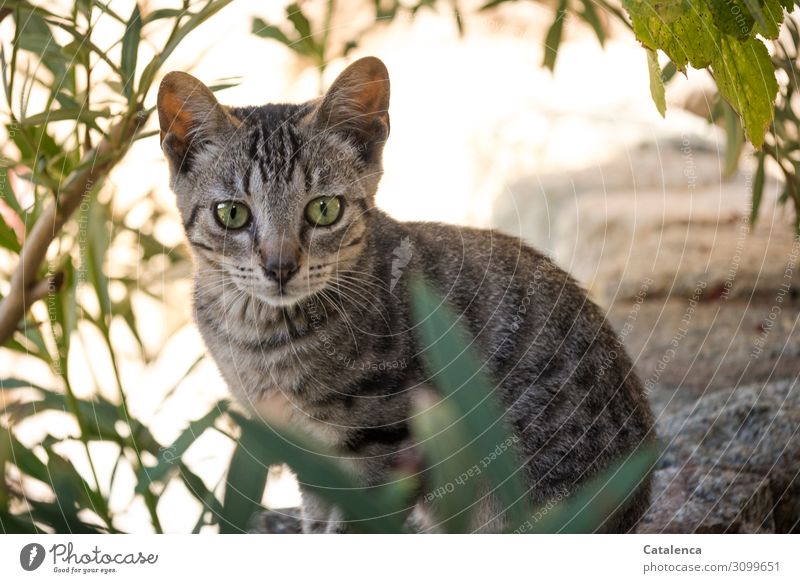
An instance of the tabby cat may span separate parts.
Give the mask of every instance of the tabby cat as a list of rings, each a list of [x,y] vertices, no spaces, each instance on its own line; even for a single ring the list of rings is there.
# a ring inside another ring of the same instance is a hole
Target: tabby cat
[[[254,414],[306,431],[348,459],[353,472],[364,485],[380,484],[413,444],[408,421],[412,402],[428,378],[411,323],[408,286],[409,273],[421,273],[462,317],[484,355],[517,442],[534,505],[565,495],[652,437],[652,415],[629,358],[599,309],[564,271],[520,240],[494,231],[423,222],[397,222],[374,205],[382,168],[382,150],[389,134],[389,77],[383,62],[371,56],[354,62],[337,78],[325,96],[305,103],[239,107],[221,106],[207,87],[185,72],[168,73],[157,96],[162,146],[169,163],[172,185],[195,262],[194,314],[201,333],[232,394]],[[346,530],[337,510],[303,491],[303,531],[310,532]],[[601,528],[615,532],[632,530],[649,503],[649,478]],[[474,531],[491,532],[504,529],[503,510],[489,494],[474,515]],[[414,516],[418,528],[436,530],[422,495]],[[432,128],[418,139],[447,139]]]

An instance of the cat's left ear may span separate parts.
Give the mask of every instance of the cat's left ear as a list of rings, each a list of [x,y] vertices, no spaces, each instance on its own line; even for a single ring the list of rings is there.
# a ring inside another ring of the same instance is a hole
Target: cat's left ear
[[[218,140],[234,131],[238,123],[216,99],[210,89],[197,79],[189,74],[175,71],[167,74],[160,85],[157,101],[162,149],[175,170],[188,169],[193,155],[200,149]]]
[[[353,138],[359,146],[367,146],[366,154],[381,147],[389,135],[389,109],[390,86],[387,68],[382,61],[374,57],[365,57],[351,64],[339,75],[323,98],[316,112],[317,127],[322,131],[341,132]]]

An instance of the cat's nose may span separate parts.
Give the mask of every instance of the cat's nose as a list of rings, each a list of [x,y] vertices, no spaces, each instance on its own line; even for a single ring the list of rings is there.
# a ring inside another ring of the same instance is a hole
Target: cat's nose
[[[293,259],[284,259],[280,261],[267,261],[263,268],[267,278],[281,285],[286,284],[294,275],[298,270],[297,262]]]

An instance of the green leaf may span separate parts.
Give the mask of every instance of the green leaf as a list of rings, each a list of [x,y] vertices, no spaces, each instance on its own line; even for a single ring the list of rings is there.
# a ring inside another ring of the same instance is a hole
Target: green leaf
[[[310,23],[298,4],[293,3],[286,7],[286,11],[287,17],[294,27],[300,36],[301,39],[307,38],[312,36]]]
[[[434,384],[447,401],[457,410],[464,434],[471,438],[470,445],[473,463],[488,461],[484,475],[505,512],[506,521],[512,528],[526,520],[530,510],[530,496],[523,479],[524,467],[516,450],[515,441],[508,429],[503,411],[494,394],[493,385],[483,367],[483,361],[471,346],[470,335],[445,301],[424,281],[417,278],[411,284],[413,316],[419,332],[425,358]]]
[[[0,510],[0,526],[4,534],[42,534],[36,525],[26,517],[11,514],[3,510]]]
[[[293,3],[286,7],[286,12],[287,18],[293,25],[300,38],[297,40],[298,46],[305,47],[305,53],[314,58],[319,62],[324,56],[324,47],[318,44],[315,39],[311,30],[311,26],[309,21],[302,11],[299,5]]]
[[[131,15],[123,38],[121,60],[120,67],[124,93],[130,100],[133,96],[133,89],[135,77],[139,45],[141,37],[142,24],[141,11],[137,2]]]
[[[48,111],[26,117],[19,122],[22,127],[40,126],[51,122],[69,120],[84,123],[94,128],[100,130],[95,121],[100,118],[108,118],[110,114],[109,110],[93,111],[85,108],[79,107],[77,108],[65,108]]]
[[[336,506],[342,511],[350,529],[354,531],[368,533],[393,533],[403,532],[408,509],[399,501],[386,500],[386,487],[366,487],[359,484],[346,472],[337,455],[308,437],[287,429],[277,430],[270,426],[250,420],[233,411],[229,413],[240,426],[243,434],[252,433],[247,439],[247,449],[250,456],[264,467],[284,463],[291,467],[303,487]]]
[[[13,252],[14,253],[19,253],[21,249],[21,246],[18,240],[16,233],[5,221],[1,213],[0,216],[0,246]]]
[[[555,14],[555,18],[548,31],[544,43],[544,53],[543,66],[551,71],[555,70],[554,69],[563,31],[563,27],[567,12],[567,0],[559,0],[558,8]]]
[[[161,444],[157,442],[148,428],[135,419],[121,419],[129,426],[132,436],[136,437],[135,441],[121,435],[117,430],[116,424],[120,420],[118,407],[101,396],[96,396],[91,399],[76,399],[77,408],[82,418],[86,420],[85,435],[89,441],[112,441],[124,447],[131,443],[138,449],[147,451],[156,456],[162,451]],[[71,415],[71,410],[64,394],[36,387],[32,387],[40,392],[37,399],[20,403],[12,403],[6,406],[5,412],[10,415],[11,422],[16,423],[47,411],[58,411]]]
[[[584,9],[579,13],[579,17],[587,23],[594,31],[601,46],[604,46],[606,36],[606,32],[595,7],[595,0],[581,0]]]
[[[48,24],[40,12],[21,5],[18,11],[14,11],[15,17],[18,13],[16,41],[19,49],[31,52],[39,56],[43,65],[52,72],[57,80],[63,79],[67,69],[67,60],[62,51],[62,47],[56,41]]]
[[[757,149],[762,145],[767,127],[772,119],[774,104],[778,89],[774,68],[766,47],[755,35],[755,28],[751,26],[745,35],[747,16],[753,17],[745,6],[744,22],[734,14],[732,7],[741,5],[744,0],[717,0],[708,3],[683,0],[676,2],[659,2],[655,0],[624,0],[623,4],[631,17],[634,31],[638,39],[650,50],[660,49],[667,54],[679,70],[684,71],[688,64],[696,68],[710,68],[721,94],[741,117],[746,136]],[[774,15],[774,7],[762,12]]]
[[[137,477],[136,493],[144,493],[151,483],[164,481],[170,473],[178,469],[182,457],[189,448],[205,431],[213,426],[216,420],[228,410],[228,401],[219,401],[205,416],[189,423],[186,428],[171,445],[163,448],[158,453],[158,461],[156,466],[148,468],[144,467],[140,468]]]
[[[211,510],[215,518],[215,522],[217,517],[222,515],[223,509],[222,505],[211,490],[207,487],[201,478],[194,473],[183,463],[179,463],[178,468],[179,474],[182,480],[189,491],[203,506],[202,515]]]
[[[661,69],[658,60],[657,51],[646,49],[650,82],[650,90],[652,98],[660,115],[664,118],[666,111],[665,88]]]
[[[11,463],[17,467],[23,475],[28,476],[46,484],[50,484],[50,478],[48,469],[45,463],[41,461],[37,455],[17,440],[10,428],[4,426],[0,426],[0,471],[3,467],[3,462]]]
[[[508,2],[515,1],[517,0],[490,0],[490,1],[483,5],[479,8],[479,11],[487,10],[488,9],[493,8],[499,5]]]
[[[239,533],[246,532],[250,528],[252,517],[257,511],[262,510],[261,501],[265,489],[269,467],[252,453],[257,450],[250,440],[254,438],[254,434],[250,432],[243,432],[231,459],[228,471],[223,503],[222,513],[219,519],[221,533]]]
[[[292,42],[281,29],[276,26],[267,23],[262,19],[257,17],[252,20],[252,25],[251,29],[253,34],[262,38],[273,39],[288,47],[292,45]]]
[[[728,178],[736,172],[744,145],[745,141],[743,130],[740,119],[736,113],[728,103],[723,100],[719,100],[723,107],[723,112],[726,134],[725,162],[724,173],[724,177]]]
[[[751,40],[744,42],[725,36],[721,39],[719,51],[715,56],[711,69],[721,94],[742,118],[745,134],[756,149],[760,148],[763,143],[766,131],[773,118],[774,104],[778,90],[773,64],[765,45],[759,41]]]
[[[439,522],[434,526],[450,533],[466,533],[470,531],[470,510],[477,501],[478,485],[482,471],[474,459],[468,446],[469,440],[456,410],[449,402],[433,399],[422,399],[417,404],[412,420],[413,435],[426,460],[425,487],[422,501],[431,507]]]
[[[765,153],[763,150],[756,153],[757,166],[752,189],[752,203],[750,215],[750,222],[751,226],[756,224],[758,216],[759,209],[763,195],[763,191],[765,182]]]
[[[101,311],[101,317],[98,322],[107,332],[112,317],[110,297],[108,291],[108,279],[104,272],[105,254],[109,246],[111,237],[109,231],[111,224],[109,218],[109,210],[106,204],[102,204],[95,198],[90,201],[87,219],[88,239],[85,256],[86,263],[85,267],[88,273],[89,279],[94,289]]]
[[[0,379],[0,390],[9,390],[23,388],[30,388],[42,391],[48,391],[48,390],[36,384],[23,379],[9,378]]]
[[[187,16],[192,16],[192,13],[182,9],[157,9],[150,12],[143,18],[143,26],[162,19]]]
[[[23,209],[22,209],[16,196],[12,189],[9,173],[10,166],[6,165],[6,161],[0,158],[0,198],[4,202],[21,217],[25,216]]]
[[[784,19],[784,12],[782,4],[780,0],[741,0],[748,11],[753,17],[754,21],[754,32],[768,39],[776,39],[779,35],[781,25]]]
[[[719,30],[715,27],[709,10],[705,3],[671,2],[657,2],[653,0],[623,0],[623,5],[631,16],[634,31],[637,37],[646,47],[653,50],[660,49],[670,57],[680,71],[684,71],[688,63],[697,68],[705,68],[709,66],[713,55],[717,49]]]
[[[164,47],[148,64],[143,71],[139,83],[139,93],[143,95],[147,93],[158,71],[166,60],[189,33],[222,9],[232,2],[232,0],[209,0],[198,12],[191,14],[190,18],[183,24],[178,27],[175,33]]]

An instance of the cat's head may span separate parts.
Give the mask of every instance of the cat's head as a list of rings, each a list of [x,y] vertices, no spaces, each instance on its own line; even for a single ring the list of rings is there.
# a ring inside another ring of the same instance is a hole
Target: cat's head
[[[389,132],[389,83],[387,70],[380,60],[370,57],[358,60],[341,73],[324,97],[302,104],[270,104],[258,107],[231,108],[220,105],[210,90],[198,80],[184,72],[171,72],[163,78],[157,98],[162,148],[169,162],[172,183],[188,239],[200,263],[224,276],[239,289],[275,306],[288,306],[325,288],[338,269],[352,265],[364,249],[367,219],[382,171],[381,159],[383,146]]]

